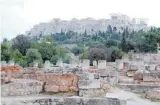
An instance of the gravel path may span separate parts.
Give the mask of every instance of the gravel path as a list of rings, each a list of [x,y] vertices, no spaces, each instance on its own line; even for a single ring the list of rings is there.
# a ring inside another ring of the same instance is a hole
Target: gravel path
[[[121,99],[127,100],[127,105],[160,105],[160,102],[153,102],[147,99],[144,99],[139,96],[141,95],[134,94],[134,93],[121,90],[117,89],[115,92],[111,93],[107,93],[106,96],[107,97],[113,97]]]

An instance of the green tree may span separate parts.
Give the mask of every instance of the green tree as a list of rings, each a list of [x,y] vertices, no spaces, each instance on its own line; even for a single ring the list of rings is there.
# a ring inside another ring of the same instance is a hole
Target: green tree
[[[105,46],[109,48],[109,47],[114,46],[118,46],[118,42],[115,40],[109,39],[111,40],[107,40],[105,44]]]
[[[157,35],[155,33],[151,32],[149,33],[145,36],[145,40],[144,43],[146,44],[144,44],[146,48],[146,51],[149,52],[156,52],[157,48]]]
[[[116,59],[121,59],[123,55],[123,54],[122,50],[117,47],[112,47],[113,51],[112,49],[111,57],[111,61],[115,62]]]
[[[80,54],[79,58],[82,59],[88,59],[88,50],[86,50],[81,54]]]
[[[126,52],[127,51],[126,48],[126,33],[124,29],[124,32],[122,34],[122,38],[121,45],[122,51]]]
[[[27,60],[29,65],[32,66],[33,66],[33,64],[35,61],[40,63],[41,61],[42,63],[42,58],[40,53],[39,53],[37,49],[28,49],[27,53],[26,54]]]
[[[28,48],[30,48],[30,44],[29,37],[28,37],[24,35],[19,35],[14,39],[13,40],[12,48],[15,49],[20,50],[18,51],[22,53],[22,55],[25,55],[27,51]]]
[[[66,56],[62,59],[64,63],[68,63],[69,65],[70,60],[70,56]]]
[[[107,58],[107,52],[105,48],[106,47],[100,46],[90,46],[88,56],[91,61],[96,60],[98,63],[98,60],[106,60]]]
[[[112,33],[112,29],[111,25],[108,25],[107,30],[107,32]]]
[[[56,48],[56,54],[61,58],[65,57],[66,55],[69,51],[67,49],[59,47],[58,45]]]
[[[28,66],[27,61],[27,60],[26,56],[23,56],[18,50],[14,50],[12,54],[11,53],[11,57],[14,61],[16,63],[23,67],[27,67]]]
[[[56,55],[56,50],[53,45],[54,44],[43,42],[41,44],[40,42],[38,47],[39,48],[37,48],[40,53],[42,57],[43,61],[48,60],[50,60],[53,55]]]
[[[53,43],[53,40],[51,36],[49,35],[47,35],[43,37],[43,40],[44,42]]]
[[[55,56],[52,56],[51,61],[55,66],[57,62],[59,58],[59,56],[58,55],[54,55]]]
[[[83,48],[81,47],[75,47],[71,50],[73,54],[78,55],[82,53],[83,52]]]
[[[8,61],[10,60],[11,56],[10,57],[11,53],[9,47],[10,46],[6,43],[2,43],[1,46],[1,60]]]
[[[19,63],[21,61],[25,58],[18,50],[14,50],[16,51],[13,51],[12,55],[12,59],[16,62],[14,63]]]

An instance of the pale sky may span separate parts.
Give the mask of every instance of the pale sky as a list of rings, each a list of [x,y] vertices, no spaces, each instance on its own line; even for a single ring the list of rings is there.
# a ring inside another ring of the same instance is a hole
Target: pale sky
[[[34,25],[39,23],[40,22],[47,22],[53,19],[54,18],[60,18],[65,20],[69,20],[73,18],[77,18],[79,19],[89,17],[97,19],[104,18],[109,18],[109,14],[112,13],[120,13],[125,14],[131,17],[143,18],[147,18],[149,20],[148,25],[160,26],[160,8],[159,3],[160,5],[160,0],[0,0],[0,31],[1,38],[5,37],[10,39],[21,33],[24,34],[26,30],[27,31],[31,29]]]

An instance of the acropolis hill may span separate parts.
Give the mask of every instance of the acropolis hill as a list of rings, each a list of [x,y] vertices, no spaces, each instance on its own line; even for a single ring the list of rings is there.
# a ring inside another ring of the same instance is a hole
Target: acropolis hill
[[[78,33],[80,34],[85,32],[86,30],[87,34],[93,35],[95,32],[102,31],[106,31],[108,26],[110,25],[112,28],[116,27],[117,29],[117,31],[123,31],[123,29],[127,27],[132,31],[132,30],[136,31],[141,30],[147,30],[148,28],[147,20],[146,19],[136,18],[131,18],[128,16],[123,14],[113,13],[114,14],[110,14],[110,19],[105,19],[105,18],[97,20],[93,19],[94,18],[90,18],[80,19],[81,20],[75,19],[75,18],[69,21],[58,19],[60,18],[56,18],[49,22],[45,23],[40,23],[36,25],[30,30],[25,33],[30,36],[48,35],[56,33],[60,33],[61,31],[65,32],[69,31],[73,31]]]

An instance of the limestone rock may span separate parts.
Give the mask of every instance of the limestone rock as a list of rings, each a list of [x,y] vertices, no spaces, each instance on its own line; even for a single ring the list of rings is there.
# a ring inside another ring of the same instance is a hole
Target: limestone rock
[[[160,82],[160,71],[153,70],[155,71],[151,71],[148,73],[144,73],[143,76],[143,81],[145,81],[148,82],[146,81],[151,82]]]
[[[41,92],[42,91],[42,87],[43,83],[39,81],[35,80],[19,79],[14,79],[16,80],[12,80],[12,82],[7,84],[5,84],[1,86],[2,92],[2,96],[20,96],[24,95],[37,94]]]
[[[68,92],[69,90],[69,88],[65,86],[60,86],[59,89],[60,92]]]
[[[55,92],[55,93],[59,92],[59,86],[47,85],[45,85],[45,91],[48,92]]]
[[[160,100],[160,89],[152,89],[154,90],[150,90],[146,92],[146,98],[151,99],[153,99]]]
[[[133,74],[133,79],[136,80],[143,80],[143,70],[140,70],[136,71],[134,75]]]
[[[136,71],[134,70],[130,70],[128,71],[127,72],[127,76],[129,77],[133,77]]]
[[[48,92],[71,92],[69,91],[74,92],[76,92],[78,89],[78,77],[76,75],[72,74],[54,75],[56,74],[47,74],[43,79],[45,80],[42,80],[42,78],[39,78],[40,79],[45,82],[46,82],[45,91]]]
[[[155,70],[160,71],[160,65],[157,65],[155,68]]]

